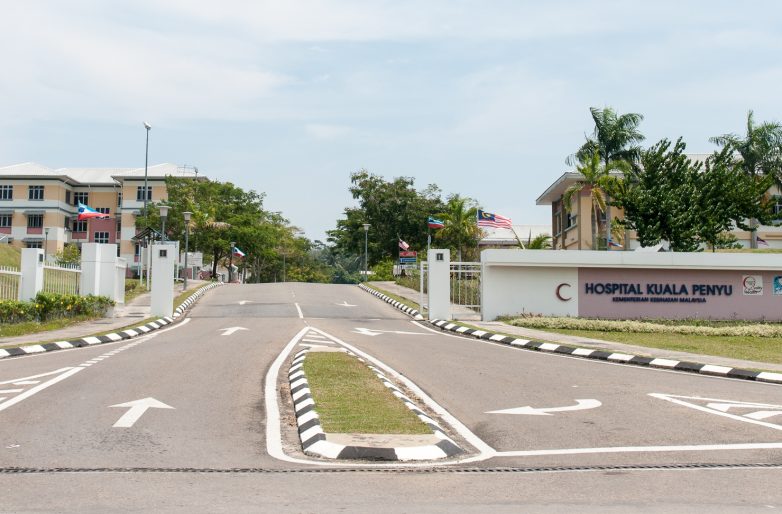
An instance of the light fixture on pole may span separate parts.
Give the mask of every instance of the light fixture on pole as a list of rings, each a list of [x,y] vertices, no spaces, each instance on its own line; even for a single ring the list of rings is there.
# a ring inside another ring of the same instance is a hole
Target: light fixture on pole
[[[232,241],[230,244],[231,247],[229,261],[229,283],[232,283],[233,275],[233,274],[232,267],[233,269],[232,260],[235,249],[235,245],[236,243]]]
[[[185,223],[185,245],[184,268],[183,291],[187,289],[188,279],[188,271],[189,273],[188,264],[189,236],[189,226],[192,213],[193,212],[185,211],[183,215]]]
[[[43,246],[44,252],[44,262],[46,262],[47,258],[48,234],[49,236],[50,227],[49,229],[48,227],[44,229],[45,238],[44,247]]]
[[[159,210],[161,221],[161,242],[166,242],[166,237],[165,229],[168,213],[170,207],[166,205],[160,205]]]
[[[144,126],[146,130],[145,165],[144,181],[143,202],[143,214],[146,218],[147,213],[148,191],[148,155],[149,131],[151,130],[151,126],[148,122],[144,122]]]
[[[364,260],[364,281],[367,281],[368,277],[368,257],[367,253],[368,245],[368,231],[371,224],[365,223],[363,226],[365,233],[365,237]]]

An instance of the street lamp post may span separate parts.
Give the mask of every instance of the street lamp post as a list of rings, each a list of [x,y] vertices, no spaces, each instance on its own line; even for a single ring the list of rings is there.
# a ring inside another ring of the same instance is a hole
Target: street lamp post
[[[185,247],[184,268],[183,291],[187,289],[188,277],[188,261],[189,239],[189,225],[192,213],[193,212],[185,211],[183,215],[185,223]]]
[[[166,205],[160,205],[159,210],[161,221],[161,242],[165,243],[166,237],[165,229],[167,218],[168,212],[170,207]]]
[[[151,128],[150,124],[144,121],[144,126],[146,130],[145,165],[144,183],[143,200],[143,214],[146,218],[147,213],[148,191],[148,180],[147,176],[148,172],[148,152],[149,132]]]
[[[50,229],[48,227],[44,229],[45,238],[44,247],[43,246],[44,252],[44,262],[48,261],[47,260],[47,255],[48,237]]]
[[[230,244],[231,247],[229,259],[229,284],[232,283],[233,274],[232,269],[233,268],[232,261],[235,245],[236,243],[232,241]]]
[[[364,260],[364,281],[366,282],[368,279],[368,250],[367,252],[368,246],[368,231],[371,224],[365,223],[363,226],[365,233],[365,237]]]

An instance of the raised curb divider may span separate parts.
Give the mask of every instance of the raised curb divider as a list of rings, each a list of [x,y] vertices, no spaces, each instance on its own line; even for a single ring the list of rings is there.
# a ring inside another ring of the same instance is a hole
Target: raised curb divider
[[[529,350],[540,351],[589,359],[593,359],[616,363],[696,373],[705,375],[778,384],[782,384],[782,373],[756,371],[730,367],[669,359],[645,357],[617,352],[604,351],[512,337],[488,331],[470,328],[453,322],[435,319],[426,321],[417,310],[412,309],[361,283],[360,288],[389,303],[418,320],[424,321],[441,330],[453,332],[458,334]],[[416,313],[414,317],[409,311]]]
[[[368,366],[378,377],[385,386],[428,426],[440,441],[436,444],[399,447],[376,447],[350,446],[332,442],[326,440],[326,435],[321,426],[306,376],[303,370],[303,363],[307,355],[312,350],[304,349],[295,354],[289,372],[289,378],[296,419],[303,451],[309,455],[332,459],[352,459],[394,461],[410,461],[433,460],[446,458],[462,453],[462,449],[446,435],[440,426],[422,411],[400,390],[388,380],[381,371],[346,349],[341,350]]]
[[[91,336],[69,341],[59,341],[50,343],[27,345],[16,347],[0,349],[0,359],[74,348],[77,348],[118,341],[131,339],[148,333],[179,321],[188,308],[194,304],[205,292],[223,284],[216,282],[199,288],[181,304],[175,310],[172,316],[158,319],[135,328],[99,336]]]

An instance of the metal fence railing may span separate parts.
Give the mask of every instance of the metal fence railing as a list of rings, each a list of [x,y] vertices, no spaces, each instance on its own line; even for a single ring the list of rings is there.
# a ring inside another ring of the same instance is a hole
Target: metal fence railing
[[[480,311],[481,307],[481,264],[477,262],[454,262],[450,264],[450,290],[451,304],[461,306],[476,311]]]
[[[21,279],[21,272],[17,268],[2,266],[0,266],[0,300],[17,300],[19,297],[19,291]]]
[[[44,278],[43,291],[48,293],[69,294],[79,295],[81,270],[78,265],[72,265],[64,264],[62,265],[44,265]]]

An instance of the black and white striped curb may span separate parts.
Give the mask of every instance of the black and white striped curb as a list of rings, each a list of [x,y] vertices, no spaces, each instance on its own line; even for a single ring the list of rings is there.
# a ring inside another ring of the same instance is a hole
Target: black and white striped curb
[[[622,353],[575,347],[546,342],[528,340],[468,327],[444,320],[433,319],[426,321],[439,329],[515,347],[583,358],[600,360],[617,363],[666,369],[737,379],[782,384],[782,373],[748,370],[723,366],[660,358],[646,357]],[[390,297],[364,286],[364,289],[388,302]]]
[[[422,321],[424,318],[418,310],[414,309],[375,290],[361,283],[358,287],[364,290],[399,309],[412,317],[416,320]]]
[[[60,350],[65,349],[77,348],[130,339],[143,335],[176,322],[193,303],[207,291],[222,284],[220,283],[212,283],[198,289],[177,308],[171,317],[164,317],[135,328],[99,336],[91,336],[69,341],[59,341],[50,343],[29,345],[11,348],[0,349],[0,359]]]
[[[309,349],[300,350],[294,357],[289,373],[289,378],[295,413],[303,451],[307,454],[332,459],[354,459],[396,461],[431,460],[446,458],[461,453],[462,449],[448,437],[439,425],[422,411],[406,396],[386,378],[384,374],[374,366],[368,365],[386,387],[428,426],[440,441],[435,444],[403,447],[373,447],[349,446],[328,441],[321,425],[303,368],[303,364]],[[366,364],[365,360],[344,349],[342,351]]]

